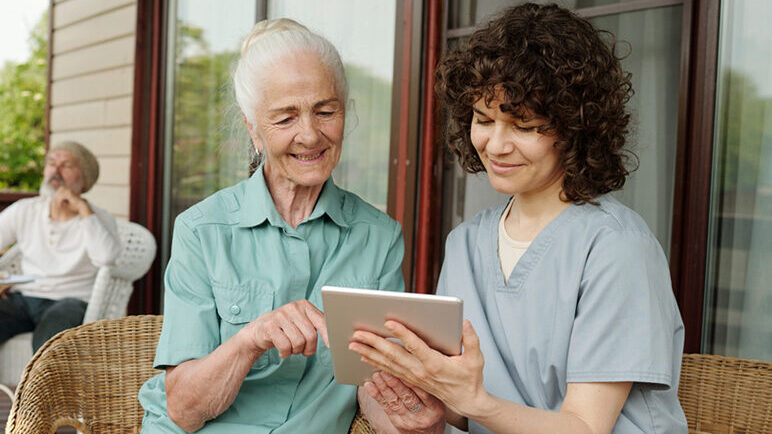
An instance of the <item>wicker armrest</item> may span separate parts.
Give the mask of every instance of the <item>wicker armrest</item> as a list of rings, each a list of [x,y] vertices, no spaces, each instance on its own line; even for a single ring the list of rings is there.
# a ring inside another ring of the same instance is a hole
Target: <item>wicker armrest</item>
[[[349,434],[375,434],[375,430],[371,427],[368,421],[364,417],[358,409],[354,419],[352,422]]]
[[[703,354],[684,354],[678,393],[680,401],[688,422],[690,433],[772,433],[772,363],[763,361]]]
[[[144,413],[137,399],[138,390],[145,381],[159,372],[152,368],[154,355],[161,328],[162,316],[129,316],[118,320],[102,320],[62,332],[44,344],[27,366],[22,376],[6,427],[7,433],[53,433],[56,427],[70,425],[86,433],[115,433],[138,432]]]

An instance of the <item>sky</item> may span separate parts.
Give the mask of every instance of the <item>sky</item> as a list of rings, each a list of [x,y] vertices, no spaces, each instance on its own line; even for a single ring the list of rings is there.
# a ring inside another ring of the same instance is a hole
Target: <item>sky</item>
[[[29,50],[27,39],[32,29],[48,6],[49,0],[0,0],[0,66],[10,60],[18,62],[26,60]]]

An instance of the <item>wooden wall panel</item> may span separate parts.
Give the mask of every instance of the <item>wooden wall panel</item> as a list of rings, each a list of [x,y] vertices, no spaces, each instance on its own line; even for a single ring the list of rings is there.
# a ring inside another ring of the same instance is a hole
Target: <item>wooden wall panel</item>
[[[130,163],[130,157],[98,157],[100,168],[99,182],[101,185],[112,186],[125,186],[129,185]]]
[[[100,15],[57,30],[55,19],[54,21],[54,36],[53,52],[55,56],[59,54],[83,47],[94,45],[124,36],[133,35],[136,31],[136,8],[134,4]]]
[[[91,190],[84,195],[85,198],[99,207],[104,209],[116,217],[124,220],[128,219],[129,203],[129,186],[110,186],[97,183]]]
[[[128,65],[133,66],[136,41],[133,34],[125,37],[74,51],[64,53],[54,57],[53,62],[53,81],[88,73],[111,69]]]
[[[134,88],[137,12],[136,0],[65,0],[53,2],[51,44],[52,50],[49,99],[50,104],[49,141],[55,143],[66,140],[78,141],[95,153],[100,163],[100,176],[95,186],[85,195],[90,201],[121,219],[129,219],[129,209],[132,137],[132,104]]]
[[[52,133],[82,129],[127,126],[131,125],[131,96],[122,98],[59,106],[53,106],[51,110],[51,127]]]
[[[133,78],[134,72],[133,65],[115,69],[82,75],[62,80],[55,81],[52,86],[51,95],[51,103],[54,108],[61,105],[131,96],[133,91]]]
[[[72,140],[87,144],[91,151],[100,156],[122,156],[129,157],[131,154],[131,127],[127,126],[119,127],[99,129],[64,131],[51,134],[50,139],[52,144],[62,141],[68,140]]]
[[[54,19],[56,28],[60,28],[104,13],[124,6],[133,4],[135,0],[71,0],[58,5],[54,10]]]

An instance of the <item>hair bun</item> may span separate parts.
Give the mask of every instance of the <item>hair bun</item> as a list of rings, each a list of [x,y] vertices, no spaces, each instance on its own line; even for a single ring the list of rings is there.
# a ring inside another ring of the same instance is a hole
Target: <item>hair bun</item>
[[[241,55],[244,56],[248,49],[259,40],[273,34],[285,31],[309,31],[305,26],[291,19],[285,18],[279,18],[281,19],[269,20],[264,20],[256,23],[249,35],[247,36],[242,45],[241,51]]]

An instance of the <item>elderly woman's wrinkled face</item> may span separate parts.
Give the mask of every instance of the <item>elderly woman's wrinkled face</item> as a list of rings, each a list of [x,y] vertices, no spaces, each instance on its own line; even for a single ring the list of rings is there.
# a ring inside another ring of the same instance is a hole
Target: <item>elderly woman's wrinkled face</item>
[[[288,181],[294,185],[308,187],[320,185],[328,179],[340,158],[344,126],[345,106],[336,88],[333,75],[314,53],[300,52],[286,55],[266,72],[266,79],[262,85],[262,102],[256,110],[254,126],[246,123],[256,149],[264,155],[266,177],[270,180],[278,179]]]

